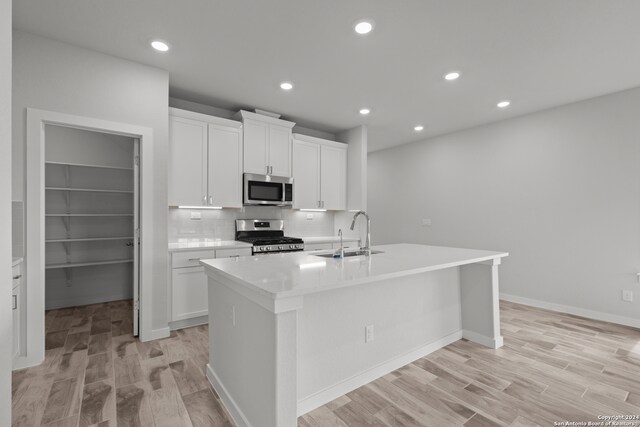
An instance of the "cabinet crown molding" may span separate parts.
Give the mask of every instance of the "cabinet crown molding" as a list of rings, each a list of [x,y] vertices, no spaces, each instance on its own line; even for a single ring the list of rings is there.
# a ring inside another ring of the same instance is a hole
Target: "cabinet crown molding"
[[[297,133],[293,133],[293,139],[295,140],[316,143],[324,145],[331,146],[338,148],[342,148],[346,149],[348,144],[340,142],[329,140]]]
[[[295,122],[288,121],[271,117],[265,115],[259,114],[244,110],[240,110],[232,117],[236,120],[242,120],[243,122],[248,119],[277,125],[289,128],[293,128],[296,124]]]
[[[170,107],[169,110],[169,115],[174,117],[178,117],[188,119],[196,120],[212,124],[237,128],[242,128],[242,122],[235,120],[214,116],[204,114],[176,108]]]

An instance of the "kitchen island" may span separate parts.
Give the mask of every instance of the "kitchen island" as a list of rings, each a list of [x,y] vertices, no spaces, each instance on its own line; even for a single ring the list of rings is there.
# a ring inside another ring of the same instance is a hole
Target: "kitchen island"
[[[501,252],[408,244],[373,246],[380,253],[335,259],[302,252],[202,261],[208,278],[209,320],[209,362],[206,375],[238,426],[297,426],[297,417],[346,393],[463,337],[491,348],[501,347],[498,299],[498,266],[507,253]]]

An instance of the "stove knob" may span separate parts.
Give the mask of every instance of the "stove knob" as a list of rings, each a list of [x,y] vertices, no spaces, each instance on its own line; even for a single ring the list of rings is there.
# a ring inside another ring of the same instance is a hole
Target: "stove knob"
[[[278,248],[279,250],[283,250],[284,248],[284,246],[283,245],[279,245]]]
[[[271,246],[265,246],[263,250],[265,251],[269,251],[271,250]]]

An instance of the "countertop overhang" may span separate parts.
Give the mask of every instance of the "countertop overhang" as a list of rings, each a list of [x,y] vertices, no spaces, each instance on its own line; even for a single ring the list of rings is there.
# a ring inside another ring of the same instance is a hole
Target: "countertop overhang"
[[[368,256],[357,256],[341,259],[327,258],[315,256],[321,252],[310,253],[306,252],[275,254],[227,259],[218,259],[202,260],[201,263],[210,277],[242,286],[246,290],[274,300],[297,297],[320,292],[325,292],[341,288],[464,265],[490,261],[495,264],[499,264],[501,259],[509,254],[505,252],[410,244],[398,244],[374,246],[373,249],[384,252]],[[331,251],[324,251],[320,253],[331,253]]]

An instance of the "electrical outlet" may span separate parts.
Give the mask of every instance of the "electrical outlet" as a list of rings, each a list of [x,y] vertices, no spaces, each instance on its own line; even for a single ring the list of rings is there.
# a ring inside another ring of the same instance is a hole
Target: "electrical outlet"
[[[306,219],[308,220],[312,220],[314,219],[314,215],[311,213],[307,213],[306,215]]]
[[[633,300],[633,291],[629,290],[623,290],[622,293],[622,297],[623,301],[632,302]]]
[[[422,219],[422,226],[431,226],[432,224],[432,223],[431,219],[427,218],[423,218],[425,219]]]
[[[370,341],[374,341],[374,325],[369,325],[365,327],[365,343],[372,342]]]
[[[235,328],[236,324],[236,307],[234,306],[232,306],[231,315],[232,313],[232,324]]]
[[[201,212],[193,211],[191,211],[190,214],[190,219],[193,220],[200,220],[201,218]]]

